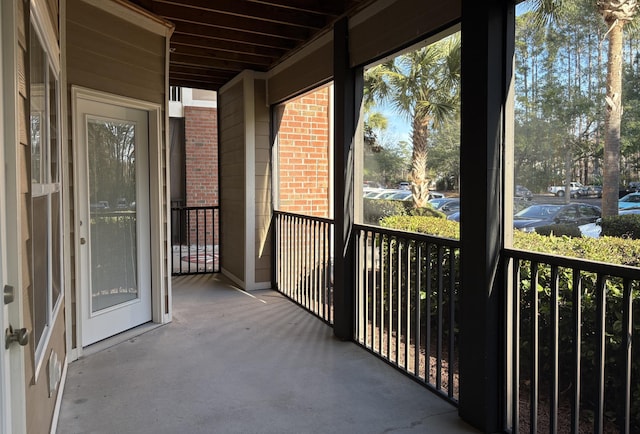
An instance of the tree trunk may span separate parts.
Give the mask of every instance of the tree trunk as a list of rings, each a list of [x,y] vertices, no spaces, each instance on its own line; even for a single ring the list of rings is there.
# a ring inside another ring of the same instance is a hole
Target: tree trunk
[[[620,132],[622,109],[622,59],[623,21],[608,23],[611,27],[609,34],[609,45],[608,52],[606,108],[603,177],[603,189],[602,212],[603,216],[613,216],[618,214],[618,201],[620,160]]]
[[[426,206],[429,192],[428,185],[428,181],[426,178],[426,168],[428,148],[427,145],[427,136],[428,120],[418,116],[414,116],[412,123],[412,140],[413,144],[412,163],[412,168],[410,178],[412,182],[411,186],[415,208],[420,208]]]
[[[572,171],[573,161],[571,149],[571,145],[568,143],[566,143],[565,166],[564,170],[565,174],[564,193],[565,191],[564,200],[564,204],[569,204],[571,200],[571,193]]]

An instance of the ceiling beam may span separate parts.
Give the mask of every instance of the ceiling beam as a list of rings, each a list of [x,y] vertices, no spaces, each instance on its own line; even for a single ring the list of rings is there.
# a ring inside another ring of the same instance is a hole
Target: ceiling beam
[[[156,3],[161,3],[172,4],[192,8],[203,11],[214,11],[226,14],[249,18],[257,19],[271,22],[314,29],[317,30],[324,28],[328,23],[324,15],[320,13],[315,13],[288,8],[283,8],[273,4],[251,3],[237,1],[221,0],[152,0]]]
[[[284,24],[275,23],[261,20],[257,18],[249,18],[221,13],[214,10],[203,10],[162,3],[154,3],[153,8],[153,12],[171,21],[177,20],[225,29],[233,29],[238,31],[261,35],[274,36],[299,42],[308,39],[311,34],[311,30],[307,28],[291,26]]]
[[[275,59],[243,53],[231,52],[208,47],[197,47],[171,42],[171,54],[180,54],[205,57],[212,57],[221,60],[229,60],[238,62],[255,64],[267,67],[272,64]]]
[[[225,60],[220,60],[212,58],[179,54],[171,54],[170,58],[170,62],[177,65],[190,66],[201,66],[207,68],[213,68],[225,71],[235,71],[239,72],[247,69],[261,71],[266,71],[268,68],[256,68],[256,66],[252,64],[238,62]]]
[[[259,35],[227,28],[219,28],[175,19],[171,21],[177,26],[173,34],[186,34],[198,37],[203,37],[221,39],[236,42],[254,44],[260,46],[269,47],[287,50],[293,49],[296,45],[296,42],[285,38],[265,35]]]
[[[183,45],[188,45],[196,47],[211,48],[232,52],[250,54],[258,56],[262,56],[273,59],[277,59],[284,55],[287,50],[270,47],[259,46],[251,44],[231,41],[213,38],[209,38],[202,36],[196,36],[174,32],[171,38],[171,44],[175,43]]]

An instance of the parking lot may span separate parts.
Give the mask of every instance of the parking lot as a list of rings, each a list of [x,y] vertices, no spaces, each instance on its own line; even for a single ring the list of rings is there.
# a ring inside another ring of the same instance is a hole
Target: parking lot
[[[547,203],[560,204],[565,203],[565,197],[558,197],[554,195],[550,194],[534,194],[532,200],[529,202],[543,203]],[[592,205],[601,206],[602,199],[594,196],[584,197],[574,198],[570,199],[570,202],[583,203],[587,203]]]

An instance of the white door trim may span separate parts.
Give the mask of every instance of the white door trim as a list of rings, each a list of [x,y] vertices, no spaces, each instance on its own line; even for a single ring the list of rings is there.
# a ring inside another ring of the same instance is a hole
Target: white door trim
[[[18,31],[16,19],[18,15],[18,2],[7,2],[1,1],[0,6],[1,58],[0,103],[3,118],[0,132],[3,142],[1,149],[4,175],[0,175],[0,186],[3,202],[0,206],[2,224],[5,231],[0,237],[4,270],[2,285],[9,284],[15,288],[15,299],[6,309],[2,303],[3,313],[7,314],[9,318],[3,318],[3,327],[0,331],[4,336],[4,323],[8,322],[17,327],[22,327],[23,320],[22,273],[21,261],[23,248],[20,238],[22,231],[20,196],[20,160],[19,129],[18,78],[17,74],[18,56]],[[9,356],[5,358],[4,337],[0,339],[3,361],[3,369],[0,373],[3,377],[2,394],[2,410],[9,413],[0,425],[0,433],[25,433],[26,429],[25,356],[25,347],[13,345],[9,351]],[[9,366],[4,365],[8,358]]]
[[[78,98],[108,104],[118,105],[147,111],[149,124],[149,157],[150,199],[151,265],[151,279],[152,321],[156,323],[165,323],[171,320],[170,315],[166,313],[166,303],[171,303],[167,296],[170,294],[167,264],[168,249],[166,240],[169,235],[167,222],[169,221],[169,205],[163,199],[167,176],[168,162],[163,170],[163,138],[162,105],[77,86],[72,86],[71,93],[73,129],[72,134],[73,143],[79,143],[80,137],[79,127],[76,121],[77,105]],[[82,355],[81,339],[82,335],[82,326],[79,321],[76,325],[76,337],[77,347],[71,352],[70,360],[76,359]],[[81,289],[79,284],[80,278],[76,275],[76,318],[81,318],[82,296]],[[74,242],[74,248],[75,252],[80,252],[80,239],[76,235]],[[76,273],[80,273],[80,258],[76,253],[75,258],[75,267]],[[75,219],[74,233],[79,235],[80,229],[78,219]],[[74,189],[74,201],[77,205],[80,200],[77,189]],[[78,168],[74,166],[74,179],[78,180]],[[74,146],[74,162],[76,158],[75,152],[76,146]]]

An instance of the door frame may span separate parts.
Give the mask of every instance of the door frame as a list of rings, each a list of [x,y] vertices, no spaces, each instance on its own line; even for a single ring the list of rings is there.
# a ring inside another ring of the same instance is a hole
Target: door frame
[[[4,142],[0,148],[0,167],[7,168],[0,177],[0,280],[2,289],[7,284],[13,286],[15,291],[14,301],[5,307],[3,299],[0,311],[0,320],[2,324],[0,342],[2,354],[0,377],[0,434],[26,433],[25,347],[12,345],[7,353],[4,347],[5,324],[10,323],[18,328],[23,326],[23,295],[21,258],[23,254],[23,247],[20,241],[22,226],[20,215],[20,170],[19,119],[20,107],[18,103],[18,75],[16,71],[18,64],[18,25],[16,21],[19,15],[17,2],[11,2],[1,2],[0,8],[0,105],[2,112],[0,119],[0,136]]]
[[[142,110],[148,113],[149,135],[149,187],[150,199],[149,204],[151,243],[151,298],[152,322],[157,323],[165,323],[170,321],[171,289],[167,263],[170,256],[169,229],[167,225],[170,205],[168,195],[169,176],[168,169],[168,147],[162,145],[166,142],[163,132],[163,110],[160,104],[108,93],[101,91],[73,85],[71,89],[72,119],[72,143],[80,143],[80,127],[76,118],[78,112],[77,103],[79,99]],[[74,236],[75,266],[76,271],[75,284],[75,318],[82,318],[83,293],[80,283],[81,279],[80,254],[80,236]],[[76,348],[69,348],[70,360],[75,360],[83,354],[82,341],[82,321],[78,321],[75,325],[71,324],[71,315],[67,315],[67,330],[75,334]],[[77,206],[74,206],[74,234],[79,234],[80,230]],[[78,188],[74,188],[74,201],[77,205],[80,200]],[[77,161],[77,146],[73,146],[73,162]],[[78,167],[74,164],[74,180],[78,180]],[[166,164],[163,170],[163,159]]]

